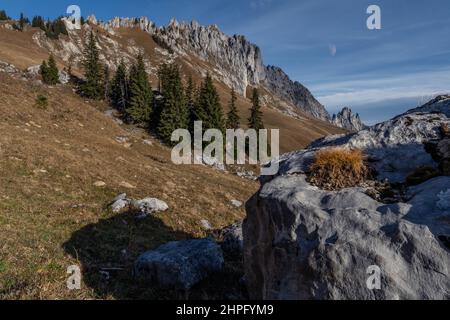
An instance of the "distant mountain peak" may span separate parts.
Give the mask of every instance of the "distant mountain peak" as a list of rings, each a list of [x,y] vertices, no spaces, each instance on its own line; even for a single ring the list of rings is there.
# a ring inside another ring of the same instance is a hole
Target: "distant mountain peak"
[[[354,132],[362,130],[366,127],[365,126],[362,122],[360,118],[358,113],[353,113],[353,111],[348,107],[344,107],[338,114],[334,114],[331,122],[337,126],[348,130]]]

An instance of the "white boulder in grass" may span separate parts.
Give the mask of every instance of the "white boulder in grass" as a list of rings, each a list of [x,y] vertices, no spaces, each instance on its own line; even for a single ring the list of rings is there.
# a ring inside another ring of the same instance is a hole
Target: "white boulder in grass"
[[[129,208],[129,203],[130,205],[129,199],[119,199],[115,201],[114,201],[112,205],[111,206],[113,213],[118,214],[116,213],[121,213],[128,210]]]
[[[121,213],[126,211],[131,210],[139,211],[140,214],[139,217],[144,217],[158,212],[165,211],[169,208],[167,204],[163,201],[155,198],[145,198],[141,200],[137,200],[128,198],[126,193],[122,193],[113,199],[111,207],[113,213]]]
[[[131,208],[140,212],[142,217],[150,215],[158,212],[162,212],[168,210],[168,204],[163,201],[156,198],[144,198],[146,199],[138,200],[132,200],[131,203]]]
[[[241,201],[233,199],[232,201],[231,199],[231,203],[234,207],[238,208],[242,206],[243,204]]]

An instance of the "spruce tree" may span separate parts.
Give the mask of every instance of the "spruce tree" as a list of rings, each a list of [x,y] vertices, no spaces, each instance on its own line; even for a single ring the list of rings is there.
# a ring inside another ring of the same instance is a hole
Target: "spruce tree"
[[[28,20],[29,19],[25,18],[23,13],[20,14],[19,22],[19,26],[18,26],[20,31],[24,31],[25,27],[26,23],[27,25]]]
[[[153,94],[144,65],[143,56],[139,54],[135,65],[131,68],[130,75],[130,93],[129,104],[126,110],[127,116],[133,123],[139,123],[148,125],[150,121],[153,107]]]
[[[125,64],[123,60],[121,60],[111,84],[110,94],[110,98],[113,105],[121,112],[125,112],[128,104],[129,96],[129,87],[126,68]]]
[[[104,100],[106,101],[109,99],[110,95],[110,71],[108,65],[105,64],[103,68],[104,71],[103,76],[103,84]]]
[[[56,62],[52,54],[51,54],[48,61],[48,70],[49,80],[49,84],[55,85],[55,84],[59,83],[59,70],[58,70]]]
[[[186,101],[188,110],[188,114],[189,130],[193,132],[195,117],[194,111],[195,105],[195,93],[196,95],[194,83],[191,74],[188,78],[188,79],[185,91]]]
[[[52,85],[59,83],[59,71],[57,67],[56,62],[52,54],[51,54],[48,61],[43,61],[42,65],[40,67],[40,73],[45,84]]]
[[[160,74],[163,77],[160,80],[161,91],[163,95],[163,104],[157,130],[161,139],[168,144],[172,144],[171,139],[172,133],[177,129],[188,129],[189,125],[189,113],[187,100],[184,91],[181,79],[180,71],[178,66],[174,64],[170,65],[163,65]]]
[[[40,68],[39,73],[40,73],[44,83],[48,80],[48,65],[46,60],[44,60],[41,65]]]
[[[218,93],[213,83],[211,76],[208,73],[200,89],[197,102],[194,110],[195,120],[203,122],[203,130],[212,129],[217,129],[223,132],[225,126],[223,118],[223,112]]]
[[[257,131],[261,130],[259,129],[264,129],[264,126],[262,118],[262,113],[260,110],[259,91],[255,88],[254,87],[252,97],[252,101],[251,114],[249,120],[248,118],[249,124],[249,128],[255,129]]]
[[[231,91],[231,96],[229,106],[229,111],[227,115],[227,126],[226,124],[227,129],[238,129],[240,126],[240,119],[237,111],[236,102],[237,99],[236,94],[234,88]]]
[[[0,10],[0,21],[5,20],[11,20],[11,19],[7,14],[5,10]]]
[[[99,49],[98,51],[96,40],[93,32],[91,31],[88,41],[87,45],[84,51],[84,58],[82,63],[84,70],[85,82],[81,86],[81,92],[87,97],[93,99],[101,99],[103,96],[103,90],[102,67],[99,60]]]

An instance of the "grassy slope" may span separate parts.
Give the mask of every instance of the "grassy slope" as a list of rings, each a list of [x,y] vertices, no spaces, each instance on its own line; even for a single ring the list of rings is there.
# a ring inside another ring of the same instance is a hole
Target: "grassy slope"
[[[170,150],[156,142],[150,147],[141,141],[149,138],[144,132],[131,128],[133,132],[119,126],[102,112],[103,105],[94,105],[79,98],[68,88],[50,88],[14,79],[0,72],[0,112],[2,118],[0,128],[0,298],[78,298],[135,297],[135,293],[123,292],[125,286],[102,288],[96,279],[99,267],[123,267],[128,276],[130,264],[138,254],[169,240],[205,235],[200,225],[200,219],[208,219],[215,229],[235,222],[244,216],[244,210],[234,208],[229,202],[233,199],[245,200],[258,188],[255,183],[202,166],[175,166],[170,161]],[[169,204],[171,210],[143,221],[137,221],[130,215],[114,216],[107,207],[112,198],[120,192],[126,192],[135,197],[156,196]],[[70,292],[65,288],[66,268],[72,264],[81,264],[88,271],[82,291]],[[45,94],[51,102],[45,111],[34,106],[37,94]],[[115,137],[129,135],[133,146],[127,148],[115,141]],[[103,188],[94,187],[94,181],[102,180],[108,185]],[[123,181],[137,187],[131,190],[120,186]]]
[[[290,117],[277,111],[275,106],[262,107],[264,122],[268,129],[275,128],[280,129],[280,148],[282,153],[303,148],[312,141],[329,134],[343,133],[343,130],[325,122],[310,117],[300,112],[301,120]],[[48,57],[48,53],[33,42],[32,35],[37,30],[31,29],[24,33],[4,29],[0,29],[0,43],[5,44],[0,47],[0,60],[11,63],[22,69],[38,64]],[[119,36],[109,36],[125,47],[130,40],[145,50],[146,57],[156,66],[164,61],[164,57],[155,50],[158,46],[148,34],[136,29],[122,29],[118,31]],[[178,58],[178,63],[180,63],[184,74],[191,74],[198,85],[202,79],[198,67],[208,70],[214,70],[212,65],[190,55],[188,64],[184,58]],[[251,104],[249,99],[239,96],[237,102],[238,110],[241,117],[242,126],[245,126],[249,117]],[[215,82],[226,114],[231,89],[222,83]],[[157,78],[153,74],[150,79],[154,87],[157,88]],[[59,67],[65,66],[65,62],[58,60]],[[79,71],[75,66],[74,71]]]
[[[0,298],[158,298],[173,297],[174,293],[137,287],[129,278],[131,264],[137,255],[169,240],[205,236],[200,224],[200,219],[208,219],[216,229],[242,219],[245,210],[230,206],[230,199],[245,200],[257,190],[258,184],[205,167],[191,166],[178,167],[170,163],[170,150],[155,142],[151,147],[141,142],[149,138],[145,132],[131,128],[121,127],[103,113],[106,105],[89,103],[78,97],[67,87],[50,88],[14,79],[0,72],[0,231]],[[320,121],[310,119],[298,120],[286,116],[272,109],[264,108],[264,120],[268,128],[281,128],[281,150],[287,151],[301,148],[314,139],[326,134],[341,131]],[[48,57],[48,52],[35,45],[31,39],[34,29],[23,33],[0,29],[0,60],[12,63],[21,69],[38,64]],[[143,221],[137,221],[130,215],[112,215],[107,204],[120,192],[126,192],[134,197],[156,196],[169,204],[169,211]],[[72,264],[82,265],[84,272],[82,291],[69,291],[66,287],[66,267]],[[151,61],[160,61],[154,49],[155,45],[147,34],[139,31],[121,30],[126,38],[131,38],[144,47]],[[200,285],[194,292],[194,297],[202,298],[217,294],[218,282],[226,282],[228,275],[219,276],[214,281]],[[103,281],[99,276],[99,268],[118,267],[122,270],[111,274],[114,281]],[[238,107],[244,123],[248,117],[249,101],[239,96]],[[45,111],[34,106],[38,93],[49,97],[49,106]],[[116,142],[114,137],[129,135],[133,146],[127,148]],[[228,99],[229,89],[221,83],[217,84],[224,106]],[[200,82],[199,74],[187,65],[183,65],[184,71],[193,73],[195,81]],[[103,180],[107,185],[103,188],[94,187],[94,181]],[[120,186],[123,181],[137,187],[131,190]],[[59,67],[64,67],[64,61],[58,60]]]

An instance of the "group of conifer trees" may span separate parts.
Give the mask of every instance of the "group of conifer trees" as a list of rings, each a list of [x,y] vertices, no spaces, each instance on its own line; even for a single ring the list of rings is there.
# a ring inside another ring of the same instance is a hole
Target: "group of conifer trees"
[[[161,65],[158,72],[159,95],[154,95],[147,73],[143,55],[138,55],[135,62],[128,69],[123,59],[119,64],[111,80],[109,74],[109,69],[100,62],[100,53],[95,34],[91,31],[86,45],[82,62],[84,73],[84,79],[79,86],[79,92],[85,97],[96,100],[107,99],[120,112],[128,123],[142,125],[155,131],[165,143],[172,144],[171,137],[174,130],[179,129],[187,129],[193,131],[195,121],[203,121],[203,130],[212,129],[218,129],[223,132],[227,129],[237,129],[241,127],[240,118],[237,109],[237,96],[233,89],[230,94],[229,111],[225,117],[218,93],[211,77],[208,73],[200,85],[196,87],[191,76],[184,84],[180,68],[176,63]],[[264,128],[260,106],[258,89],[253,89],[251,114],[248,120],[248,127],[258,130]],[[48,61],[44,61],[40,71],[44,82],[48,84],[56,84],[58,80],[58,71],[55,60],[51,54]]]
[[[0,21],[5,20],[11,20],[11,19],[7,14],[5,10],[0,10]]]
[[[26,25],[29,24],[29,19],[25,17],[23,13],[21,13],[18,22],[13,24],[12,27],[16,30],[20,31],[24,31]],[[0,10],[0,21],[8,20],[12,20],[12,18],[8,16],[5,10]]]
[[[60,17],[52,21],[49,18],[46,22],[43,17],[39,16],[34,16],[32,19],[31,26],[34,27],[39,28],[44,31],[47,36],[48,37],[54,39],[58,39],[60,34],[68,35],[68,32],[64,23],[62,19],[62,17]]]

